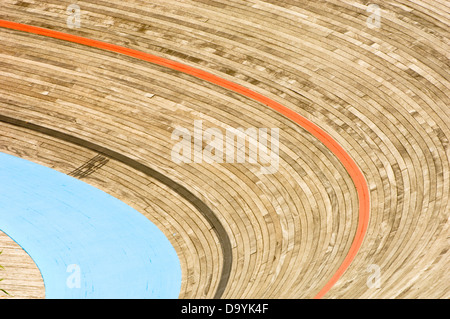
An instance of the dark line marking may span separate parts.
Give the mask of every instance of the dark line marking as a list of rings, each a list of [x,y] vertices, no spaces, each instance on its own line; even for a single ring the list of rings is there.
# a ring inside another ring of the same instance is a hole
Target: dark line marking
[[[183,198],[191,203],[202,215],[208,222],[217,235],[223,252],[223,263],[222,272],[214,298],[220,299],[228,283],[231,271],[232,261],[232,246],[228,234],[216,215],[204,202],[183,186],[172,180],[163,174],[143,164],[124,155],[99,145],[71,135],[62,132],[25,121],[2,115],[0,115],[0,122],[2,122],[37,132],[89,149],[102,154],[110,158],[118,161],[147,175],[167,186]]]
[[[82,179],[89,176],[100,169],[101,168],[109,162],[109,159],[99,154],[94,157],[73,171],[68,174],[70,176],[75,177],[79,179]]]
[[[144,52],[109,43],[62,32],[0,19],[0,27],[48,37],[66,41],[121,54],[145,61],[187,74],[206,81],[227,89],[259,102],[267,106],[291,120],[305,129],[327,147],[340,161],[345,168],[352,179],[356,190],[358,194],[359,208],[358,221],[357,229],[351,246],[345,258],[337,270],[321,290],[317,294],[314,298],[322,298],[335,284],[348,268],[357,254],[363,242],[368,226],[370,215],[370,193],[367,181],[361,170],[353,159],[337,141],[320,127],[293,110],[263,95],[245,87],[200,69],[178,62],[167,59]]]

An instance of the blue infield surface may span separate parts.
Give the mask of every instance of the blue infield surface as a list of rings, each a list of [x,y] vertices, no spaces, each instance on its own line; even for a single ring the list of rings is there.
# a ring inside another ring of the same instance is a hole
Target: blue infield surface
[[[18,243],[32,258],[41,272],[45,286],[46,298],[54,299],[71,298],[117,298],[121,299],[138,298],[178,298],[181,286],[181,270],[179,260],[175,251],[169,241],[157,227],[143,215],[114,197],[88,184],[54,170],[20,158],[0,153],[0,229]]]

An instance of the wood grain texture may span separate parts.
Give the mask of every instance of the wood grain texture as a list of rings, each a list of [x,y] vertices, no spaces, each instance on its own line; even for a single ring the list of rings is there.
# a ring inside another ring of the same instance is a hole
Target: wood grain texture
[[[5,290],[6,294],[0,290],[0,299],[41,299],[45,297],[44,283],[39,270],[36,266],[32,259],[20,246],[4,233],[0,231],[0,251],[3,251],[0,255],[0,265],[4,268],[0,270],[0,279],[4,279],[0,283],[0,288]]]
[[[120,45],[174,60],[207,71],[271,98],[316,123],[336,140],[358,164],[370,187],[371,208],[369,226],[362,247],[349,269],[325,297],[330,298],[449,298],[449,169],[450,104],[449,87],[449,4],[444,1],[371,1],[381,7],[381,27],[373,29],[366,26],[368,1],[256,1],[166,1],[76,1],[82,10],[81,29],[69,29],[66,24],[68,1],[27,1],[5,0],[0,5],[0,18],[65,32]],[[358,222],[358,199],[354,184],[343,166],[327,148],[304,129],[261,104],[193,77],[121,55],[57,40],[0,28],[0,115],[26,121],[94,143],[154,169],[186,188],[214,212],[230,239],[232,265],[223,298],[311,298],[324,286],[342,262],[352,243]],[[223,265],[222,250],[217,235],[196,207],[163,185],[123,163],[111,160],[82,179],[130,204],[157,224],[169,238],[179,254],[183,269],[183,284],[180,298],[212,298],[217,290]],[[205,128],[247,127],[280,128],[280,168],[274,175],[260,175],[258,164],[195,164],[176,165],[170,158],[172,130],[178,125],[193,130],[194,120],[203,120]],[[69,174],[81,168],[99,153],[29,129],[3,123],[0,127],[0,151],[26,158]],[[381,268],[381,288],[367,287],[368,267],[374,263]]]

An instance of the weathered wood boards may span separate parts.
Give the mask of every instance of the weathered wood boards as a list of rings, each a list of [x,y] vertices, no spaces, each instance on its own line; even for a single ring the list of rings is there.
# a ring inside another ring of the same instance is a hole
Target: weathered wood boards
[[[56,1],[3,1],[0,18],[58,30],[109,42],[165,57],[208,71],[252,89],[275,100],[308,118],[332,135],[360,166],[371,190],[370,224],[361,249],[346,273],[325,297],[449,298],[448,276],[449,156],[448,7],[444,1],[373,1],[381,9],[378,27],[365,1],[223,1],[81,2],[80,28],[68,28],[66,8],[72,3]],[[184,186],[213,210],[229,236],[232,249],[231,271],[223,297],[279,297],[292,298],[313,297],[335,272],[350,247],[358,222],[356,189],[341,163],[320,143],[301,128],[260,104],[194,78],[140,61],[82,46],[1,29],[0,114],[37,124],[90,141],[148,165]],[[175,246],[183,257],[184,277],[182,297],[212,297],[217,290],[223,259],[217,235],[192,204],[127,166],[110,161],[91,174],[81,177],[132,205],[158,222],[168,235],[178,234]],[[202,120],[205,128],[249,127],[280,128],[280,164],[277,174],[260,175],[258,165],[247,163],[202,163],[175,165],[170,156],[175,141],[170,136],[177,125],[193,131],[195,120]],[[98,153],[13,125],[1,124],[2,151],[22,156],[68,173],[77,172]]]

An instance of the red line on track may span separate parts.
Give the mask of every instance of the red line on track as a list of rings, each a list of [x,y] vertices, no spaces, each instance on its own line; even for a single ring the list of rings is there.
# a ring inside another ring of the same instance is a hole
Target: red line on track
[[[329,135],[319,127],[294,111],[267,97],[242,86],[199,69],[194,68],[184,64],[136,50],[100,41],[56,31],[4,20],[0,20],[0,27],[41,35],[118,53],[132,57],[188,74],[232,91],[257,101],[269,107],[285,116],[304,128],[326,146],[341,162],[352,179],[357,191],[359,203],[359,214],[357,230],[351,246],[344,260],[336,272],[314,298],[318,299],[323,297],[334,285],[347,269],[355,257],[363,241],[368,225],[370,210],[370,201],[368,185],[362,173],[357,165],[341,146]]]

